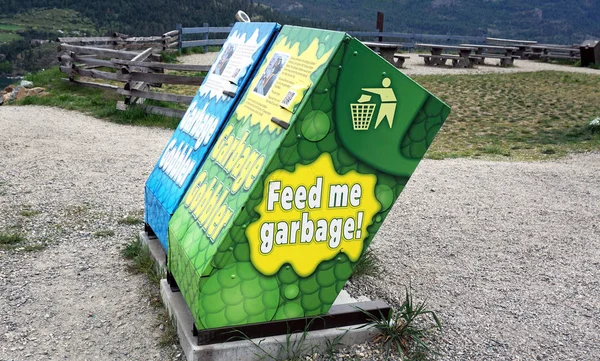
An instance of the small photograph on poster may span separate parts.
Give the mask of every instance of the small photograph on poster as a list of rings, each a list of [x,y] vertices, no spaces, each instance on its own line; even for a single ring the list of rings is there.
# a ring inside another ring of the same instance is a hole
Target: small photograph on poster
[[[221,75],[223,73],[232,57],[234,53],[236,48],[235,44],[228,43],[222,51],[221,55],[213,71],[213,73],[217,75]]]
[[[266,96],[278,77],[289,58],[289,54],[282,53],[276,52],[273,56],[259,80],[257,86],[252,90],[256,93],[263,96]]]

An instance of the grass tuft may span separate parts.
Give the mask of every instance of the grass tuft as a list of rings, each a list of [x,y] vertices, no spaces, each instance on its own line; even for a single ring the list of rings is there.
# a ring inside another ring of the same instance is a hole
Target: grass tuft
[[[25,241],[25,237],[22,234],[18,233],[10,233],[0,232],[0,247],[4,248],[8,248],[15,245]]]
[[[33,208],[29,205],[23,205],[21,211],[20,210],[20,215],[26,217],[32,217],[39,214],[40,212],[40,211],[32,209]]]
[[[359,259],[356,264],[353,271],[352,277],[367,276],[377,276],[380,272],[379,262],[373,251],[369,247]]]
[[[144,222],[142,218],[134,216],[135,215],[127,215],[127,216],[123,218],[118,221],[119,224],[131,225],[135,225],[140,224]]]
[[[236,331],[239,335],[234,337],[249,341],[259,350],[253,355],[263,360],[270,360],[275,361],[279,360],[294,361],[307,360],[306,355],[310,355],[319,352],[317,345],[311,345],[306,341],[309,334],[312,323],[320,317],[316,317],[309,320],[303,330],[299,332],[291,329],[288,324],[285,341],[277,343],[277,351],[273,354],[269,353],[261,344],[262,341],[256,342],[241,331]],[[331,361],[336,348],[341,345],[341,340],[345,334],[344,333],[334,338],[326,340],[327,349],[325,354]]]
[[[396,353],[410,359],[425,359],[428,354],[433,352],[428,343],[428,338],[433,330],[441,331],[442,327],[441,323],[435,312],[426,309],[425,302],[415,303],[409,287],[405,287],[405,299],[400,308],[396,310],[392,309],[386,317],[382,314],[376,316],[364,310],[360,310],[367,315],[370,320],[368,324],[362,327],[375,327],[380,333],[375,337],[374,342],[380,344],[381,349],[387,358]]]
[[[94,238],[95,237],[107,237],[114,236],[115,232],[111,230],[100,230],[93,233]]]
[[[131,261],[127,267],[130,272],[136,274],[145,274],[152,283],[156,285],[160,284],[160,279],[164,277],[156,271],[155,262],[151,255],[147,246],[142,244],[141,240],[137,239],[125,246],[121,253],[124,258]]]
[[[150,305],[160,310],[158,314],[158,327],[163,331],[158,344],[164,348],[171,347],[178,342],[178,338],[177,331],[173,322],[170,318],[168,312],[164,309],[160,295],[159,288],[160,280],[165,277],[157,271],[155,262],[150,253],[148,246],[144,245],[138,238],[129,243],[121,250],[121,254],[125,259],[130,261],[127,265],[127,270],[133,274],[141,274],[145,275],[151,283],[146,290]]]

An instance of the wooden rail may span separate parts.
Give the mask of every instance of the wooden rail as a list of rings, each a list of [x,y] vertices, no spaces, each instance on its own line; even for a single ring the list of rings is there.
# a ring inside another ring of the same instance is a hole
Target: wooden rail
[[[181,24],[177,24],[177,29],[179,38],[178,47],[179,50],[189,47],[204,47],[204,51],[207,52],[210,45],[215,45],[219,46],[224,44],[228,35],[233,27],[210,27],[208,23],[204,23],[202,27],[183,28]],[[202,39],[197,39],[184,40],[184,34],[189,39],[190,36],[199,37]]]
[[[139,41],[158,40],[169,42],[179,38],[179,30],[173,30],[159,37],[132,37],[122,34],[115,33],[113,37],[77,38],[60,38],[60,40],[69,40],[77,44],[61,43],[58,49],[58,59],[60,63],[60,71],[68,75],[65,80],[77,85],[105,89],[123,95],[124,99],[116,104],[117,109],[125,110],[134,107],[142,108],[145,112],[177,117],[182,117],[184,110],[144,104],[146,99],[170,102],[186,105],[192,101],[194,92],[189,95],[173,94],[153,90],[161,87],[165,84],[174,84],[198,86],[203,82],[204,77],[185,73],[190,72],[196,73],[209,71],[210,67],[205,65],[200,66],[183,64],[170,64],[161,62],[162,58],[158,52],[162,47],[151,46],[141,51],[132,51],[128,44],[139,44]],[[106,47],[108,41],[120,44],[112,48]],[[124,43],[125,47],[119,48]]]
[[[119,33],[115,33],[111,36],[101,37],[61,37],[57,38],[58,42],[72,45],[87,46],[93,46],[97,48],[110,48],[115,50],[120,49],[143,49],[150,47],[158,51],[162,51],[177,50],[180,37],[180,32],[177,30],[172,30],[160,36],[138,37],[133,37]]]
[[[349,34],[361,40],[366,41],[390,42],[400,44],[399,48],[412,49],[415,47],[415,43],[422,42],[428,42],[450,44],[455,44],[459,42],[483,42],[486,37],[450,35],[427,34],[411,33],[388,32],[368,31],[348,31]]]

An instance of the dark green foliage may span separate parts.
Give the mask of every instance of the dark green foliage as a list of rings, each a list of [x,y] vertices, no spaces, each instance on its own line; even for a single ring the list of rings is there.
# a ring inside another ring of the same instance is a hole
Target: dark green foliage
[[[8,61],[4,61],[0,62],[0,74],[4,73],[8,74],[12,72],[12,64]]]
[[[532,39],[544,42],[561,43],[582,42],[587,35],[600,36],[600,3],[587,0],[521,1],[517,0],[491,1],[466,0],[462,1],[446,0],[422,0],[418,1],[396,0],[387,1],[347,0],[330,1],[320,0],[306,0],[301,2],[302,6],[297,6],[298,0],[264,0],[264,3],[285,14],[320,21],[343,21],[342,29],[358,28],[368,30],[374,29],[376,24],[376,11],[385,13],[385,31],[417,33],[466,35]]]
[[[226,26],[235,22],[235,13],[239,10],[245,11],[253,21],[277,21],[288,24],[313,23],[278,14],[269,7],[246,0],[198,1],[186,0],[166,3],[161,1],[145,0],[134,0],[120,3],[83,0],[8,0],[0,3],[0,15],[9,16],[29,9],[42,8],[73,9],[94,23],[98,32],[107,34],[117,31],[123,33],[137,36],[152,35],[158,35],[174,29],[176,24],[180,23],[185,27],[196,27],[208,22],[212,26]]]

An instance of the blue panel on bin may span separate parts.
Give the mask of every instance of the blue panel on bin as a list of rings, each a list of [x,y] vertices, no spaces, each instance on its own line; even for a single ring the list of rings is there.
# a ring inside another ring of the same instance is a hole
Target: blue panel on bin
[[[280,25],[273,23],[236,23],[207,75],[149,177],[146,183],[145,196],[145,220],[157,236],[166,251],[168,247],[167,230],[169,221],[201,165],[248,83],[279,29]]]

